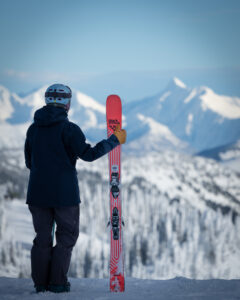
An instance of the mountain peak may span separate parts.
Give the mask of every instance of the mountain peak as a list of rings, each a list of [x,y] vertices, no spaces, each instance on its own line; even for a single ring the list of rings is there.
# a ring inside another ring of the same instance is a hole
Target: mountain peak
[[[176,88],[176,87],[180,88],[185,89],[187,88],[186,84],[182,82],[179,78],[175,77],[173,77],[170,81],[167,87],[168,87],[168,89]]]

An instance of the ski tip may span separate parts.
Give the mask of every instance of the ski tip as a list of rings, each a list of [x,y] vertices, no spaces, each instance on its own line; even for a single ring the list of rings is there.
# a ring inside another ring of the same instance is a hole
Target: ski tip
[[[108,129],[112,129],[114,132],[116,124],[120,124],[120,129],[122,125],[122,105],[120,97],[117,95],[111,95],[107,97],[106,106],[106,111],[107,127]]]
[[[110,95],[106,98],[112,97],[116,97],[120,98],[121,97],[116,94],[112,94]]]
[[[121,99],[118,95],[112,94],[113,95],[109,95],[107,98],[107,102],[112,101],[120,101],[121,103]]]

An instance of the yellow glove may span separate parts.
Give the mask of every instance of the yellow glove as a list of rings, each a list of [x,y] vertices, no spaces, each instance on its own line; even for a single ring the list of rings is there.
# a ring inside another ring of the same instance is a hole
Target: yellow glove
[[[114,134],[117,138],[118,139],[120,144],[124,144],[126,141],[126,137],[127,133],[126,135],[126,130],[122,129],[123,130],[120,130],[120,126],[119,123],[116,127],[115,132],[114,130]]]

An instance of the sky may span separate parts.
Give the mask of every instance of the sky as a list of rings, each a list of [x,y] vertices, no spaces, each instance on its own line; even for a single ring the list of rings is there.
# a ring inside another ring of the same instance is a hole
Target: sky
[[[210,85],[218,91],[224,93],[240,95],[240,1],[206,0],[197,1],[191,0],[170,0],[166,1],[140,0],[57,0],[20,0],[0,0],[0,83],[17,92],[26,91],[53,82],[62,82],[96,96],[101,97],[112,89],[124,93],[131,98],[143,96],[148,93],[154,93],[163,87],[172,76],[179,76],[191,85]]]

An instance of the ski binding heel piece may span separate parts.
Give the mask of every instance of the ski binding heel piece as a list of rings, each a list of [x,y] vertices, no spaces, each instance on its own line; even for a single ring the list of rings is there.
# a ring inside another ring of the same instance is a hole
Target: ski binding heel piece
[[[112,226],[113,238],[114,240],[118,240],[119,238],[119,213],[117,207],[115,207],[113,208],[112,217]]]

